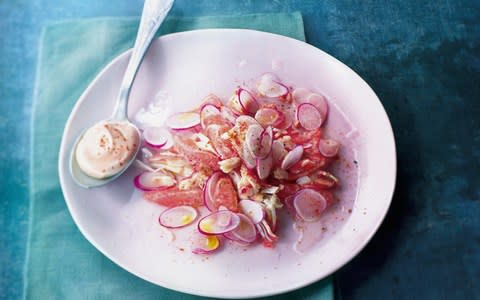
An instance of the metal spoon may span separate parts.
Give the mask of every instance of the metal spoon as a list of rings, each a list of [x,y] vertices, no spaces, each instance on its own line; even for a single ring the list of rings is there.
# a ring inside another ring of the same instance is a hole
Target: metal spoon
[[[112,117],[105,121],[110,122],[126,122],[135,129],[140,138],[140,133],[137,127],[128,120],[127,111],[129,94],[136,75],[140,65],[153,39],[155,34],[173,5],[174,0],[145,0],[144,6],[137,35],[130,59],[122,81],[117,100]],[[107,178],[101,179],[94,178],[87,175],[83,172],[79,166],[75,156],[75,152],[78,144],[85,132],[85,130],[77,139],[72,148],[70,156],[70,172],[75,182],[79,185],[86,188],[96,187],[104,185],[112,181],[122,174],[131,164],[134,160],[140,148],[140,143],[137,143],[135,153],[129,161],[124,164],[122,169],[112,176]]]

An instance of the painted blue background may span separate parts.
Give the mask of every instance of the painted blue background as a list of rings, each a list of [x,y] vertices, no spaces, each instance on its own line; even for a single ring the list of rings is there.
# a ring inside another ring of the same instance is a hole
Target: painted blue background
[[[384,224],[364,251],[337,274],[337,292],[345,299],[480,299],[480,289],[477,282],[480,275],[480,1],[441,1],[427,0],[381,1],[311,0],[267,1],[177,0],[171,15],[184,16],[239,14],[258,12],[287,12],[299,10],[304,16],[306,34],[309,42],[335,56],[357,71],[376,91],[391,118],[398,150],[398,182],[393,204]],[[42,25],[51,20],[100,16],[139,16],[143,1],[117,0],[49,1],[45,0],[17,1],[0,1],[0,299],[18,299],[22,292],[22,272],[28,223],[28,204],[29,127],[38,42]]]

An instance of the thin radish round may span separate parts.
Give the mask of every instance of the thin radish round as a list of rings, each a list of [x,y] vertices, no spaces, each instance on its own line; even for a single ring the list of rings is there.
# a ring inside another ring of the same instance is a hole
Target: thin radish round
[[[217,107],[212,104],[206,104],[201,108],[200,113],[200,120],[202,128],[205,129],[207,125],[206,123],[205,125],[205,120],[211,116],[220,115],[220,111]]]
[[[252,169],[256,167],[256,160],[255,158],[249,149],[247,144],[245,142],[242,147],[242,150],[241,157],[245,165],[248,169]]]
[[[217,171],[212,174],[207,180],[204,187],[203,192],[203,196],[204,204],[208,210],[213,211],[211,212],[215,211],[214,198],[214,193],[219,179],[223,176],[222,172]]]
[[[171,128],[171,129],[180,130],[189,129],[194,127],[200,124],[200,116],[198,113],[192,112],[184,112],[182,113],[178,113],[173,115],[168,118],[166,122],[167,126]]]
[[[150,147],[159,149],[166,145],[166,144],[171,136],[168,130],[164,128],[154,127],[148,127],[143,130],[143,135],[146,145],[150,146]]]
[[[317,221],[321,216],[323,212],[327,206],[327,201],[323,195],[316,191],[312,189],[304,189],[297,192],[293,200],[293,205],[298,216],[305,221],[310,222]]]
[[[238,102],[239,102],[244,112],[248,114],[255,114],[258,109],[259,109],[259,105],[257,101],[251,92],[245,89],[241,88],[240,87],[237,91]]]
[[[240,219],[238,215],[230,211],[226,210],[221,210],[223,211],[218,211],[210,214],[200,220],[198,224],[198,230],[202,233],[208,235],[224,234],[225,233],[233,230],[238,227],[240,223]]]
[[[285,150],[285,146],[284,145],[281,141],[277,140],[274,140],[272,144],[272,153],[273,163],[275,164],[279,164],[283,159],[288,152]]]
[[[257,158],[256,163],[256,168],[259,179],[264,180],[269,176],[272,169],[273,164],[272,153],[271,153],[265,158]]]
[[[292,93],[293,98],[296,103],[301,103],[305,102],[306,98],[311,94],[310,90],[309,90],[305,88],[295,88]]]
[[[318,129],[322,125],[323,121],[322,116],[320,112],[313,104],[307,103],[303,103],[298,106],[297,111],[296,117],[301,126],[307,130],[313,130]]]
[[[241,211],[251,219],[254,224],[258,224],[259,223],[263,220],[265,216],[265,212],[261,204],[253,200],[246,199],[240,201],[239,204]]]
[[[177,183],[175,179],[171,176],[163,173],[157,172],[145,172],[138,175],[134,178],[134,183],[135,187],[143,191],[162,190],[173,186]]]
[[[255,118],[260,124],[261,125],[265,127],[270,126],[274,126],[279,124],[283,121],[284,117],[283,115],[278,109],[274,108],[261,108],[263,109],[259,109],[255,115]]]
[[[314,185],[319,188],[324,189],[329,189],[333,188],[339,184],[339,179],[337,178],[332,174],[326,171],[322,170],[319,170],[314,173],[310,175],[311,178]]]
[[[318,146],[320,152],[323,156],[328,157],[333,157],[337,155],[339,151],[340,147],[340,143],[338,141],[331,139],[320,139]]]
[[[262,148],[262,152],[261,152],[259,157],[263,157],[266,156],[271,153],[271,151],[273,140],[273,128],[270,126],[269,126],[265,128],[261,135],[261,138],[260,143]],[[264,155],[262,154],[267,153]]]
[[[281,109],[279,109],[283,116],[283,120],[274,126],[279,129],[285,130],[291,127],[295,118],[295,110],[293,106],[287,105],[285,104],[281,106]]]
[[[257,233],[255,225],[252,222],[250,218],[243,214],[239,213],[236,215],[240,218],[240,223],[237,228],[224,234],[226,237],[231,239],[235,241],[239,241],[243,242],[250,243],[256,240],[257,236]]]
[[[167,209],[160,214],[159,219],[159,223],[163,226],[169,228],[178,228],[186,226],[190,224],[197,218],[198,214],[196,209],[190,206],[178,206]]]
[[[324,96],[316,93],[310,93],[305,99],[304,103],[309,103],[314,105],[319,111],[322,117],[322,123],[326,120],[329,109],[327,100]]]
[[[303,146],[299,145],[300,146],[297,146],[286,154],[281,164],[281,168],[285,170],[289,169],[291,167],[298,162],[301,158],[303,154],[303,150],[304,150]]]
[[[229,108],[225,106],[222,106],[220,109],[221,116],[226,120],[233,124],[235,124],[235,123],[237,117],[233,111]]]
[[[240,127],[244,127],[248,128],[251,125],[259,125],[259,124],[253,117],[246,115],[241,115],[235,119],[235,125]]]
[[[286,96],[288,94],[289,90],[284,84],[280,83],[276,76],[270,73],[265,73],[260,79],[257,85],[257,88],[260,93],[266,97],[270,98],[274,98]]]
[[[302,185],[310,184],[312,181],[310,177],[308,176],[303,176],[299,178],[296,181],[297,184]]]
[[[213,235],[205,235],[197,232],[194,237],[193,240],[193,247],[192,252],[195,254],[208,254],[214,251],[219,248],[220,244],[219,238]]]
[[[263,127],[257,124],[253,124],[248,127],[246,135],[246,143],[250,151],[255,157],[259,157],[259,155],[258,155],[260,151],[261,145],[260,143],[262,134],[264,130]]]
[[[246,143],[250,151],[255,158],[265,158],[271,151],[272,144],[273,140],[273,130],[270,126],[265,129],[259,125],[249,125],[246,135]]]

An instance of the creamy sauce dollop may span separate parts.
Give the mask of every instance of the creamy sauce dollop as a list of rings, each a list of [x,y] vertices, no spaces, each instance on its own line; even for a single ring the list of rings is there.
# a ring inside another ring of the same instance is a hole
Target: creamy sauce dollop
[[[132,159],[136,152],[136,149],[139,144],[139,136],[137,130],[127,122],[112,122],[102,121],[89,128],[84,134],[78,144],[75,153],[77,162],[82,171],[89,176],[100,179],[107,178],[116,174],[124,168],[126,163]]]

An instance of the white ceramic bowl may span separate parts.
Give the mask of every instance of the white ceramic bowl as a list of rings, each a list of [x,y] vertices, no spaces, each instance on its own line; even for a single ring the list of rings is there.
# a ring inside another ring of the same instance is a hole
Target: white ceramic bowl
[[[129,109],[131,116],[152,99],[158,90],[167,90],[174,100],[174,110],[188,110],[199,102],[200,98],[211,92],[226,98],[237,85],[266,71],[273,71],[285,81],[322,90],[334,105],[339,108],[357,129],[356,146],[360,176],[358,194],[352,213],[344,225],[324,243],[301,256],[291,251],[291,236],[286,236],[274,251],[258,246],[245,251],[230,246],[207,259],[179,249],[186,242],[185,231],[178,234],[176,243],[170,243],[167,235],[156,222],[162,208],[142,200],[131,183],[133,169],[114,182],[104,187],[88,190],[75,185],[67,170],[70,147],[77,135],[85,128],[110,115],[129,56],[129,50],[116,58],[100,73],[83,94],[72,111],[65,128],[60,151],[59,168],[62,189],[69,209],[81,232],[97,249],[126,270],[146,280],[171,289],[198,295],[231,298],[265,296],[297,289],[327,276],[347,263],[364,247],[376,231],[386,214],[393,194],[396,174],[396,160],[394,138],[389,120],[378,98],[369,86],[353,71],[333,57],[310,45],[284,36],[249,30],[213,29],[179,33],[163,36],[155,41],[147,54],[132,90]]]

